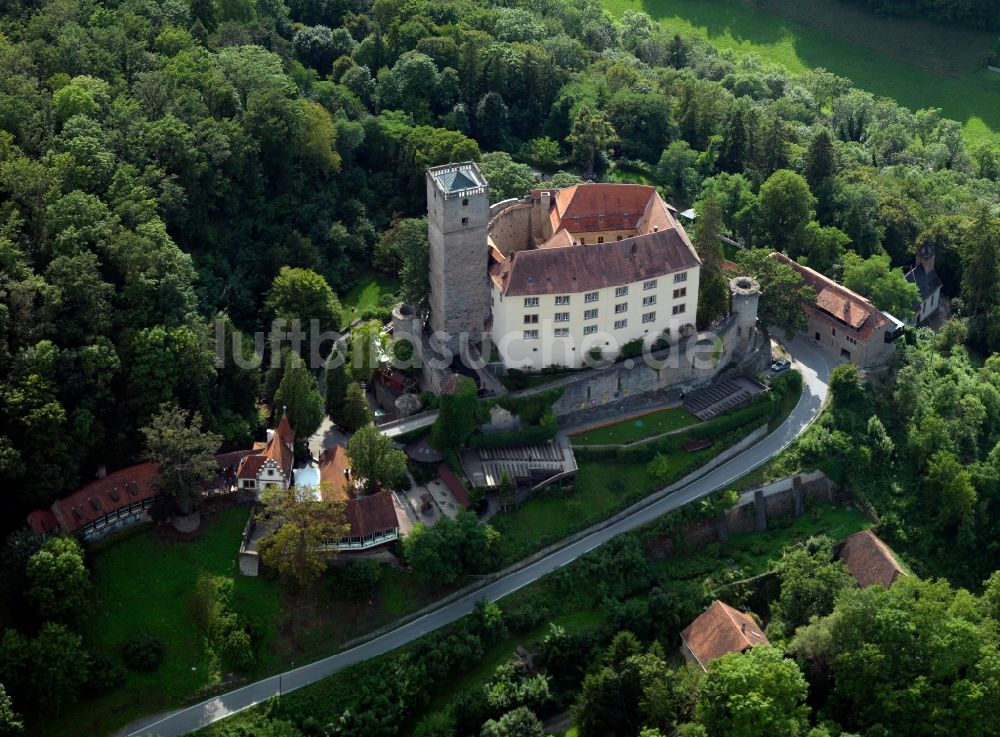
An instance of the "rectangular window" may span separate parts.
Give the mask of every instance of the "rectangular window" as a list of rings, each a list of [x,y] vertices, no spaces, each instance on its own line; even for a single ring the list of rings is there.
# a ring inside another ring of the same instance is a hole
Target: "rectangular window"
[[[615,330],[626,328],[628,323],[627,319],[622,319],[624,320],[619,320],[615,321],[614,326]]]
[[[642,322],[647,323],[654,322],[656,318],[656,312],[647,312],[642,315]]]
[[[615,296],[618,297],[626,296],[628,293],[628,286],[624,286],[620,287],[616,287]]]
[[[643,290],[649,290],[657,288],[657,279],[650,280],[644,281],[643,286]]]
[[[682,272],[673,275],[673,281],[675,284],[685,282],[687,281],[687,272]]]
[[[570,318],[570,312],[559,312],[555,314],[555,322],[568,322]]]
[[[590,303],[598,301],[599,297],[599,292],[590,292],[585,294],[585,302]]]
[[[523,330],[523,338],[526,340],[537,339],[540,332],[536,329],[532,329],[530,330]]]
[[[643,301],[643,306],[650,306],[656,304],[656,295],[652,295],[644,298]]]
[[[538,314],[524,314],[524,324],[538,324]]]
[[[570,334],[569,328],[555,328],[554,333],[555,337],[559,338],[562,337],[569,337],[569,332]]]
[[[597,332],[597,325],[589,325],[584,327],[584,335],[589,335]]]
[[[686,287],[681,288],[673,290],[673,299],[677,299],[686,297],[687,293]]]
[[[570,305],[570,297],[567,295],[560,296],[555,296],[555,305],[559,306],[562,305]]]
[[[681,314],[686,312],[686,305],[684,304],[673,305],[672,314],[675,315]]]
[[[836,328],[831,328],[831,332],[832,336],[836,336]]]
[[[468,217],[463,217],[461,220],[461,221],[463,225],[467,225],[468,223]]]
[[[535,307],[539,305],[539,297],[525,297],[524,300],[524,307]]]
[[[598,236],[597,240],[598,244],[602,244],[604,243],[604,239],[602,236]]]
[[[580,244],[582,245],[586,245],[586,241],[584,237],[581,237],[580,240]]]
[[[598,311],[596,308],[594,309],[585,310],[584,315],[584,319],[596,319],[598,315]]]
[[[615,305],[615,313],[620,314],[626,312],[628,307],[628,303],[619,303]]]

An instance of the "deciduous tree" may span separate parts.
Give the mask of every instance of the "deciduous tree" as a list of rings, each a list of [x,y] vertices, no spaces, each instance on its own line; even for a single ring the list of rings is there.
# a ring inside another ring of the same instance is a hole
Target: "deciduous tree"
[[[325,543],[338,541],[349,533],[343,503],[299,497],[304,495],[293,487],[287,490],[279,486],[270,486],[261,493],[262,510],[258,516],[258,524],[273,527],[273,532],[262,538],[258,545],[262,563],[293,580],[297,585],[307,586],[322,574],[335,551],[324,549]]]
[[[406,474],[406,454],[396,448],[391,438],[381,433],[375,425],[367,424],[356,431],[348,441],[347,450],[350,457],[353,476],[362,481],[365,493],[372,494],[379,488],[396,488]]]

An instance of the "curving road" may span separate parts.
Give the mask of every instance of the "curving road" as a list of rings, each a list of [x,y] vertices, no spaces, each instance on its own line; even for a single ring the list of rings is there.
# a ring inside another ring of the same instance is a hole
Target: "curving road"
[[[760,442],[687,485],[650,503],[642,502],[611,524],[590,533],[538,560],[498,577],[490,583],[395,629],[340,653],[179,710],[128,732],[128,737],[179,737],[280,694],[306,686],[330,675],[345,667],[381,655],[454,622],[471,611],[478,599],[498,600],[535,581],[554,570],[571,562],[616,536],[634,529],[731,483],[781,452],[817,417],[827,396],[827,380],[833,363],[820,348],[800,336],[789,345],[804,380],[803,396],[785,422]]]

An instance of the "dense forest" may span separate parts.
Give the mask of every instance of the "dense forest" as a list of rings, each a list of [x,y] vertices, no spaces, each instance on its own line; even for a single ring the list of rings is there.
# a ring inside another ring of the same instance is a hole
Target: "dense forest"
[[[249,333],[288,313],[269,294],[282,266],[318,274],[341,295],[358,272],[375,264],[396,271],[421,255],[396,243],[393,218],[421,215],[423,166],[496,150],[483,163],[499,197],[518,194],[531,185],[530,167],[649,178],[678,206],[710,195],[720,204],[723,229],[751,246],[781,246],[836,275],[845,249],[906,264],[916,243],[929,239],[936,246],[947,291],[964,297],[969,313],[989,314],[995,302],[996,255],[971,230],[1000,199],[1000,150],[994,142],[967,149],[958,124],[929,109],[915,114],[819,69],[796,76],[752,57],[718,53],[699,39],[677,36],[634,12],[615,22],[592,0],[492,6],[467,0],[357,3],[224,0],[100,3],[83,0],[8,5],[0,30],[0,239],[4,256],[0,274],[3,386],[0,395],[0,477],[13,502],[11,520],[71,489],[101,464],[121,465],[139,453],[138,431],[164,402],[195,410],[233,447],[245,446],[261,421],[256,402],[269,391],[258,372],[214,363],[212,319]],[[991,346],[989,326],[971,333],[981,350]]]
[[[1000,29],[1000,3],[994,0],[852,0],[878,13],[914,17],[946,23],[959,23],[975,27],[995,30]]]
[[[950,575],[955,583],[978,587],[1000,560],[993,534],[1000,474],[1000,371],[989,355],[1000,348],[1000,146],[992,139],[967,147],[958,124],[934,110],[910,111],[820,69],[796,75],[754,57],[723,53],[629,11],[616,21],[594,0],[489,3],[482,0],[60,0],[5,3],[0,20],[0,480],[8,502],[0,531],[7,535],[31,509],[50,503],[98,470],[132,463],[143,451],[142,432],[164,404],[195,412],[228,447],[245,447],[262,425],[280,376],[215,360],[215,325],[250,334],[276,318],[321,318],[326,326],[343,326],[339,301],[359,274],[373,268],[400,279],[404,297],[421,299],[426,248],[421,232],[424,166],[458,159],[479,159],[498,199],[525,193],[539,169],[561,183],[584,177],[653,181],[673,204],[711,215],[695,234],[707,249],[714,228],[753,249],[778,248],[851,284],[886,309],[908,301],[898,276],[918,245],[930,245],[957,320],[936,336],[915,333],[900,358],[898,382],[862,390],[853,376],[840,376],[832,413],[797,446],[788,463],[824,466],[873,504],[891,541],[914,555],[921,573]],[[53,590],[44,571],[85,573],[80,550],[53,544],[45,551],[16,534],[4,548],[4,591],[36,589],[24,633],[5,636],[5,682],[18,682],[18,710],[67,709],[84,679],[99,691],[111,678],[82,654],[79,613],[54,606],[79,592]],[[998,17],[995,0],[973,4],[919,3],[925,15],[987,25]],[[983,692],[991,670],[971,657],[954,667],[970,674],[962,693]],[[991,624],[963,613],[954,627],[976,628],[974,643],[991,643]],[[941,608],[972,609],[965,595],[936,591]],[[850,728],[876,727],[863,711]],[[863,698],[857,690],[842,697],[846,709]],[[839,652],[836,657],[860,669],[863,660]],[[607,664],[616,673],[635,652]],[[782,322],[775,304],[761,309]]]

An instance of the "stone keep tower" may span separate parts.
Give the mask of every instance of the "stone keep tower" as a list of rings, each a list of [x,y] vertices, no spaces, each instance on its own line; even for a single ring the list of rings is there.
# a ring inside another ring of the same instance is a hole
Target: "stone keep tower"
[[[428,168],[426,176],[429,244],[430,327],[433,332],[444,331],[450,335],[446,345],[452,350],[459,348],[459,335],[468,334],[469,344],[480,344],[490,309],[487,232],[489,219],[489,186],[474,161]]]
[[[761,289],[758,282],[747,275],[730,279],[731,303],[731,313],[736,315],[737,335],[734,345],[734,353],[738,356],[746,356],[753,347],[753,342],[756,332],[757,315]]]

